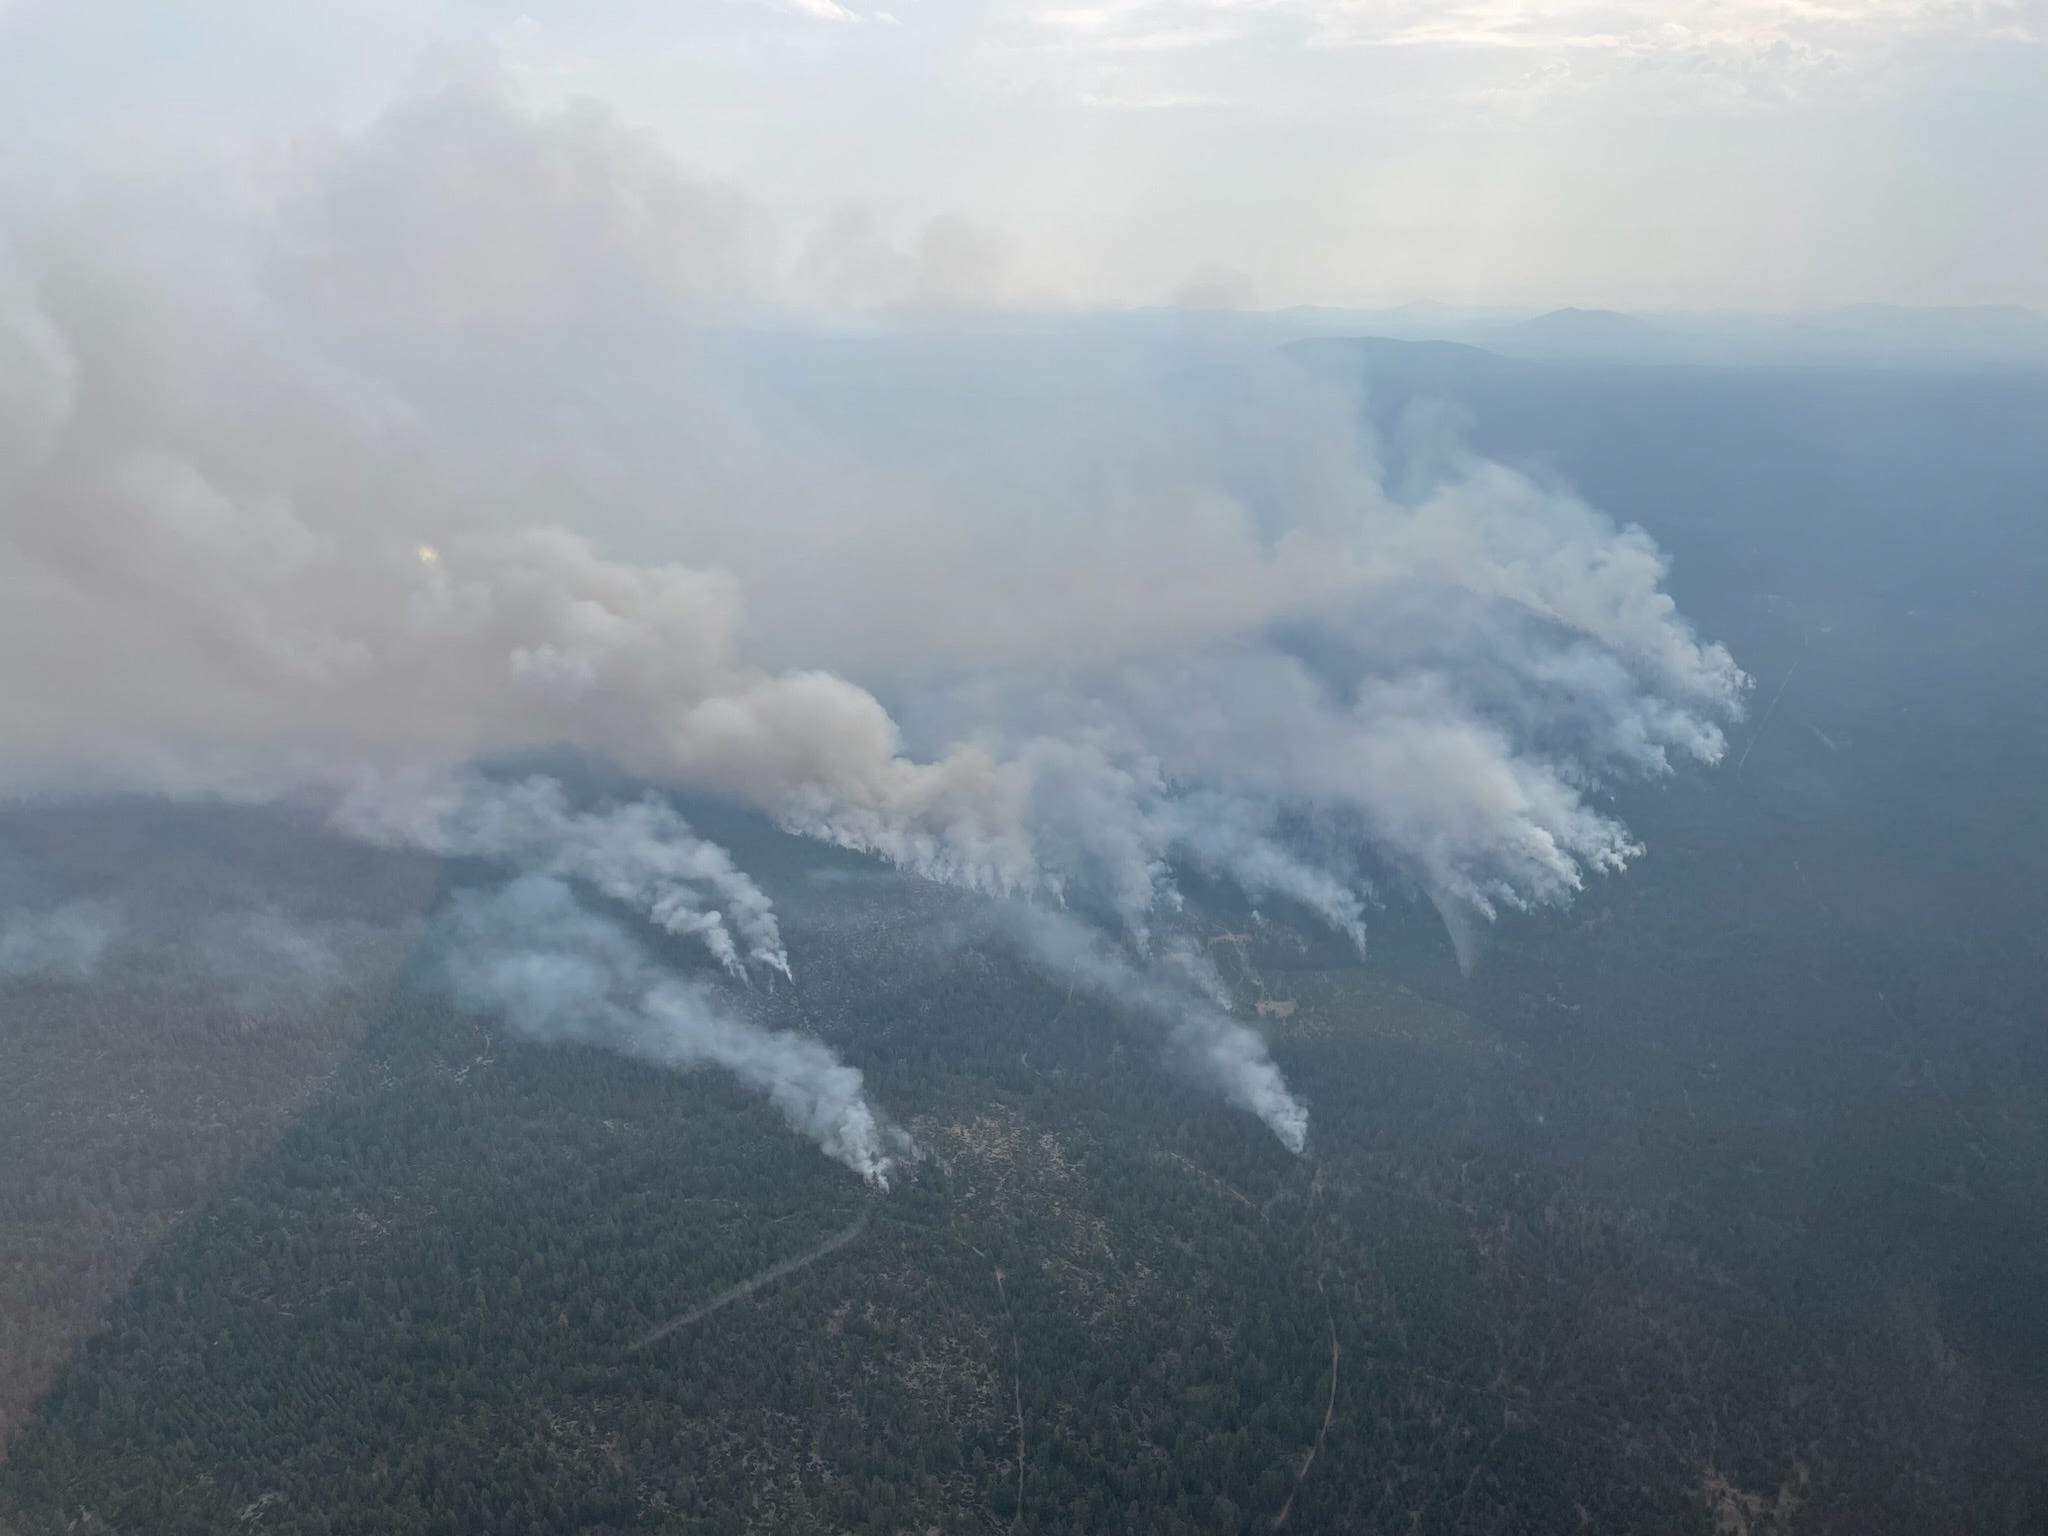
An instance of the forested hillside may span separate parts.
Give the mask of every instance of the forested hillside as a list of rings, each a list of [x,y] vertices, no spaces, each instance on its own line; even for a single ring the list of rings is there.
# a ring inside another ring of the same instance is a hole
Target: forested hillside
[[[2039,1414],[2039,1370],[1956,1328],[1954,1255],[2029,1209],[2014,1144],[1975,1128],[1998,1083],[1944,1072],[1945,1109],[1882,1168],[1835,1159],[1795,1122],[1796,1098],[1863,1116],[1878,1079],[1916,1105],[1911,974],[1893,984],[1895,1064],[1822,1049],[1880,1021],[1839,1012],[1862,980],[1813,963],[1794,935],[1757,950],[1747,973],[1708,987],[1671,926],[1678,881],[1615,886],[1463,981],[1439,932],[1390,912],[1372,967],[1283,923],[1213,923],[1209,948],[1316,1107],[1314,1143],[1301,1160],[1175,1074],[1153,1029],[1025,967],[969,900],[778,842],[752,859],[779,872],[800,982],[750,1005],[839,1041],[916,1135],[923,1157],[887,1196],[868,1191],[718,1074],[675,1075],[595,1050],[523,1042],[451,1007],[418,963],[314,1105],[162,1245],[12,1446],[0,1485],[23,1530],[703,1530],[1136,1530],[1375,1529],[1867,1529],[1911,1508],[1919,1530],[2026,1529],[2025,1414]],[[1796,1013],[1808,1037],[1768,1053],[1768,1030]],[[1719,1063],[1739,1029],[1752,1061]],[[1710,814],[1705,790],[1668,808]]]

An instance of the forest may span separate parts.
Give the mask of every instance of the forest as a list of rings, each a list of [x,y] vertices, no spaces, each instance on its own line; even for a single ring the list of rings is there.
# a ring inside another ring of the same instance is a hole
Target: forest
[[[755,866],[776,869],[801,983],[754,1005],[844,1044],[919,1141],[916,1170],[887,1196],[869,1192],[717,1073],[673,1074],[590,1048],[525,1042],[453,1007],[416,957],[308,1107],[162,1240],[11,1444],[0,1484],[18,1530],[1254,1531],[1266,1529],[1794,1529],[1868,1530],[1912,1510],[1917,1530],[2029,1529],[2041,1510],[2042,1322],[2034,1306],[2043,1166],[2019,1096],[2043,1065],[2011,997],[1982,993],[1984,1058],[1937,1063],[1925,1051],[1924,965],[1959,965],[1930,939],[1917,954],[1838,942],[1823,961],[1782,911],[1748,913],[1731,936],[1753,959],[1711,977],[1679,932],[1699,867],[1607,886],[1571,916],[1500,942],[1471,981],[1420,915],[1388,910],[1370,966],[1302,926],[1213,909],[1209,942],[1250,1016],[1260,999],[1280,1057],[1314,1097],[1315,1142],[1300,1160],[1176,1073],[1153,1028],[1024,964],[970,899],[756,832]],[[701,1318],[647,1337],[733,1285],[851,1231],[850,1239]],[[1716,809],[1706,788],[1668,797],[1672,840]],[[1890,1117],[1884,1163],[1847,1131]]]
[[[2029,448],[1990,418],[2038,397],[1969,384],[1700,373],[1555,370],[1540,388],[1484,353],[1380,350],[1375,368],[1424,370],[1481,403],[1480,438],[1508,460],[1550,444],[1562,470],[1673,547],[1682,598],[1758,678],[1757,705],[1722,766],[1626,791],[1618,808],[1650,852],[1565,908],[1503,915],[1467,975],[1430,906],[1390,885],[1362,955],[1283,901],[1258,910],[1190,875],[1180,938],[1205,952],[1314,1115],[1301,1158],[1177,1066],[1157,1024],[1024,957],[990,904],[705,803],[687,809],[775,897],[797,981],[741,989],[680,940],[660,952],[763,1024],[803,1027],[836,1047],[920,1150],[887,1194],[868,1189],[728,1078],[520,1036],[440,986],[423,920],[488,872],[339,842],[285,811],[97,805],[0,813],[0,850],[59,897],[88,894],[117,871],[138,899],[180,905],[254,887],[294,922],[354,935],[347,981],[314,1009],[200,992],[182,955],[122,982],[0,981],[1,1525],[20,1536],[60,1532],[1529,1532],[2044,1532],[2048,1525],[2048,1067],[2039,912],[2040,619],[2024,579],[2042,529],[2012,519]],[[1888,463],[1831,469],[1794,451],[1836,410],[1897,415]],[[1678,482],[1655,430],[1754,433],[1761,398],[1788,428],[1773,466],[1700,448]],[[1940,535],[1907,517],[1960,474],[1927,445],[1976,423],[1987,449]],[[1641,438],[1664,458],[1655,478],[1616,443]],[[1862,517],[1851,551],[1823,521]]]

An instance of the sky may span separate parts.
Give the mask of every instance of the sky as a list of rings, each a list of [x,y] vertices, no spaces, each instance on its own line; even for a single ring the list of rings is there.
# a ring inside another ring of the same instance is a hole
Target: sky
[[[1383,306],[1417,301],[1526,307],[1798,309],[1857,303],[2048,306],[2048,0],[1462,0],[686,0],[478,0],[167,3],[163,0],[0,0],[0,128],[11,148],[0,194],[77,198],[108,184],[233,213],[325,141],[359,132],[408,96],[481,72],[538,112],[589,112],[747,198],[816,291],[872,298],[1025,305]]]

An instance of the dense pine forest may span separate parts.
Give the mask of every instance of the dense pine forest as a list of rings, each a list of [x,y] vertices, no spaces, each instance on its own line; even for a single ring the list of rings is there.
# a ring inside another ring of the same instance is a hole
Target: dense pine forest
[[[1313,1143],[1302,1159],[1177,1075],[1153,1027],[1025,965],[973,900],[755,832],[754,866],[775,870],[800,979],[744,1005],[838,1041],[918,1139],[920,1159],[887,1195],[868,1190],[718,1073],[673,1074],[590,1048],[530,1043],[452,1005],[417,954],[290,1127],[217,1181],[147,1259],[11,1443],[0,1486],[20,1531],[938,1531],[1567,1530],[1869,1529],[1909,1508],[1921,1530],[2029,1529],[2042,1510],[2042,1359],[1973,1326],[2044,1344],[2033,1303],[2043,1191],[2018,1085],[2042,1066],[2012,998],[1982,993],[1984,1060],[1932,1060],[1923,967],[1956,963],[1932,937],[1914,951],[1846,944],[1820,961],[1781,907],[1735,920],[1751,963],[1733,979],[1675,936],[1717,903],[1683,896],[1723,856],[1708,835],[1718,792],[1702,786],[1665,802],[1673,858],[1537,932],[1503,939],[1469,981],[1422,917],[1389,908],[1371,965],[1307,928],[1213,906],[1203,940],[1316,1109]],[[1874,1161],[1870,1119],[1896,1117]]]

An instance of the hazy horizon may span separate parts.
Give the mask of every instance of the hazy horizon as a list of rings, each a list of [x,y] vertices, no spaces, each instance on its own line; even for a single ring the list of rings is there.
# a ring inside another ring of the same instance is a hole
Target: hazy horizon
[[[485,76],[524,112],[598,118],[749,208],[811,285],[842,302],[1385,307],[1418,300],[1525,307],[1794,310],[1849,304],[2048,307],[2048,122],[2048,10],[2037,0],[1750,0],[1608,7],[1581,0],[1477,0],[1445,6],[1377,0],[904,0],[729,0],[697,6],[448,0],[416,7],[323,0],[284,13],[243,0],[185,7],[154,0],[10,0],[0,7],[0,124],[15,149],[0,192],[105,185],[181,197],[234,221],[278,195],[328,138],[361,134],[398,104]]]

